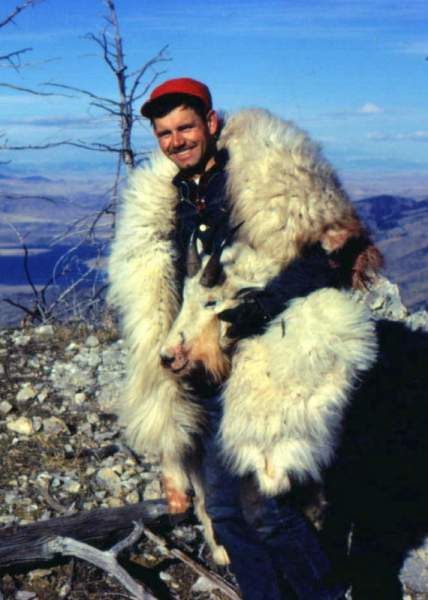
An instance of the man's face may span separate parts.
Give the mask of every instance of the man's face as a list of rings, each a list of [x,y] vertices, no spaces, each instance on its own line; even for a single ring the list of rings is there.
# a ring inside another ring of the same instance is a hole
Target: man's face
[[[203,172],[215,148],[214,134],[216,133],[218,125],[218,117],[214,111],[210,111],[204,121],[192,108],[180,106],[174,109],[164,117],[154,119],[153,128],[162,152],[182,170],[186,170],[198,172]]]

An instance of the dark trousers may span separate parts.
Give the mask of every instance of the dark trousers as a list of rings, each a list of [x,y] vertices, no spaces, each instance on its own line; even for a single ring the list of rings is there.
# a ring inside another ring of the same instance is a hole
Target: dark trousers
[[[312,526],[298,510],[290,505],[265,496],[257,513],[257,527],[247,521],[244,516],[240,497],[242,480],[231,473],[222,460],[218,440],[218,431],[222,413],[220,396],[216,396],[202,401],[206,407],[209,420],[209,430],[202,441],[204,451],[203,455],[202,472],[206,497],[206,509],[211,518],[218,542],[226,548],[231,561],[231,569],[237,579],[244,600],[282,600],[294,598],[301,600],[331,600],[340,597],[344,591],[335,586],[327,586],[325,580],[330,568],[329,562],[320,545],[316,532]],[[293,591],[285,592],[287,585]]]

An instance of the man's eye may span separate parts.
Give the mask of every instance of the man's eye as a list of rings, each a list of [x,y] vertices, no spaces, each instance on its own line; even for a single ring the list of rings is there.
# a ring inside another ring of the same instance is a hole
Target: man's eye
[[[213,307],[216,306],[217,302],[216,300],[210,300],[206,302],[204,306],[207,308],[209,307]]]

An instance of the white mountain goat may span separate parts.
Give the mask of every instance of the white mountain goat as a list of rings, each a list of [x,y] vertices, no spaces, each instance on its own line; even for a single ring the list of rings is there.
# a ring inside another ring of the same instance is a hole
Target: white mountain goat
[[[238,291],[248,286],[252,279],[243,277],[247,248],[234,245],[210,257],[198,257],[194,246],[190,257],[188,278],[185,283],[182,306],[161,351],[162,365],[179,379],[202,365],[214,380],[223,382],[224,413],[221,432],[225,458],[237,474],[254,473],[261,492],[268,495],[288,492],[293,483],[308,479],[323,481],[330,507],[326,514],[324,534],[333,559],[337,557],[339,568],[343,568],[343,559],[349,553],[348,570],[355,600],[402,598],[399,572],[409,549],[418,545],[428,530],[428,488],[425,465],[428,454],[428,368],[428,333],[412,331],[403,324],[386,321],[372,323],[363,307],[347,293],[331,289],[323,289],[293,301],[268,327],[263,334],[240,341],[231,351],[234,342],[225,336],[226,324],[216,316],[223,310],[236,305]],[[224,563],[228,559],[223,549],[216,547],[209,518],[204,511],[203,482],[196,480],[197,514],[205,526],[208,541],[217,560]],[[351,547],[347,549],[351,526],[353,530]]]
[[[202,366],[215,382],[223,382],[224,414],[221,430],[225,458],[237,474],[255,473],[261,493],[273,495],[289,491],[292,480],[321,479],[322,471],[331,461],[349,391],[360,373],[370,368],[376,357],[376,344],[373,324],[363,306],[352,299],[349,294],[335,289],[323,289],[296,300],[271,323],[263,335],[243,340],[232,349],[234,342],[225,335],[228,325],[217,316],[220,312],[237,304],[240,290],[247,289],[254,279],[246,278],[254,258],[248,248],[239,244],[215,250],[210,257],[200,257],[195,239],[190,245],[188,260],[188,275],[184,286],[182,307],[164,343],[160,357],[163,366],[176,377],[182,378]],[[196,494],[195,510],[205,527],[207,539],[215,556],[222,562],[222,549],[216,547],[209,519],[203,507],[203,484],[196,475],[192,481]],[[266,270],[263,274],[264,282],[270,276]]]
[[[349,391],[362,372],[367,371],[374,362],[377,350],[374,328],[365,308],[345,292],[324,288],[305,297],[297,299],[270,324],[264,334],[241,341],[231,354],[232,340],[224,335],[228,325],[218,318],[218,313],[239,303],[239,291],[248,288],[249,281],[242,278],[242,268],[236,269],[246,249],[236,244],[201,260],[195,244],[191,244],[188,273],[184,288],[182,306],[161,351],[161,363],[176,376],[182,377],[201,365],[216,382],[224,382],[224,415],[221,432],[225,456],[237,474],[256,473],[262,493],[276,494],[288,491],[291,485],[290,478],[302,481],[309,477],[319,482],[322,470],[330,463]]]

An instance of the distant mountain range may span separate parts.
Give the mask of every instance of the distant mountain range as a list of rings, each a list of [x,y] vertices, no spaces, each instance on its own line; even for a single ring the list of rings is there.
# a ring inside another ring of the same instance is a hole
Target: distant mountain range
[[[89,192],[76,191],[72,200],[63,192],[65,188],[59,181],[47,180],[55,186],[46,199],[36,198],[46,187],[45,178],[37,177],[20,178],[18,183],[11,178],[0,174],[0,296],[11,295],[11,287],[27,285],[22,267],[22,249],[16,232],[10,225],[14,227],[24,239],[29,248],[34,250],[30,262],[35,281],[40,284],[52,275],[48,271],[59,257],[56,246],[63,252],[67,251],[67,243],[72,247],[77,241],[77,233],[52,245],[57,236],[65,232],[68,224],[91,215],[104,205],[106,198],[102,193],[96,194],[92,188]],[[404,304],[412,310],[428,307],[428,197],[422,200],[390,195],[379,195],[356,201],[355,205],[361,217],[371,230],[372,236],[386,258],[385,274],[394,282],[399,284]],[[84,262],[90,258],[94,252],[84,244],[79,251]],[[107,226],[102,237],[106,240],[112,229]],[[23,194],[21,184],[25,188],[28,195]]]
[[[386,265],[385,274],[393,281],[399,284],[403,302],[408,308],[415,309],[428,307],[428,198],[417,201],[411,198],[387,195],[380,195],[363,199],[354,203],[361,217],[369,226],[373,236],[385,257]]]

